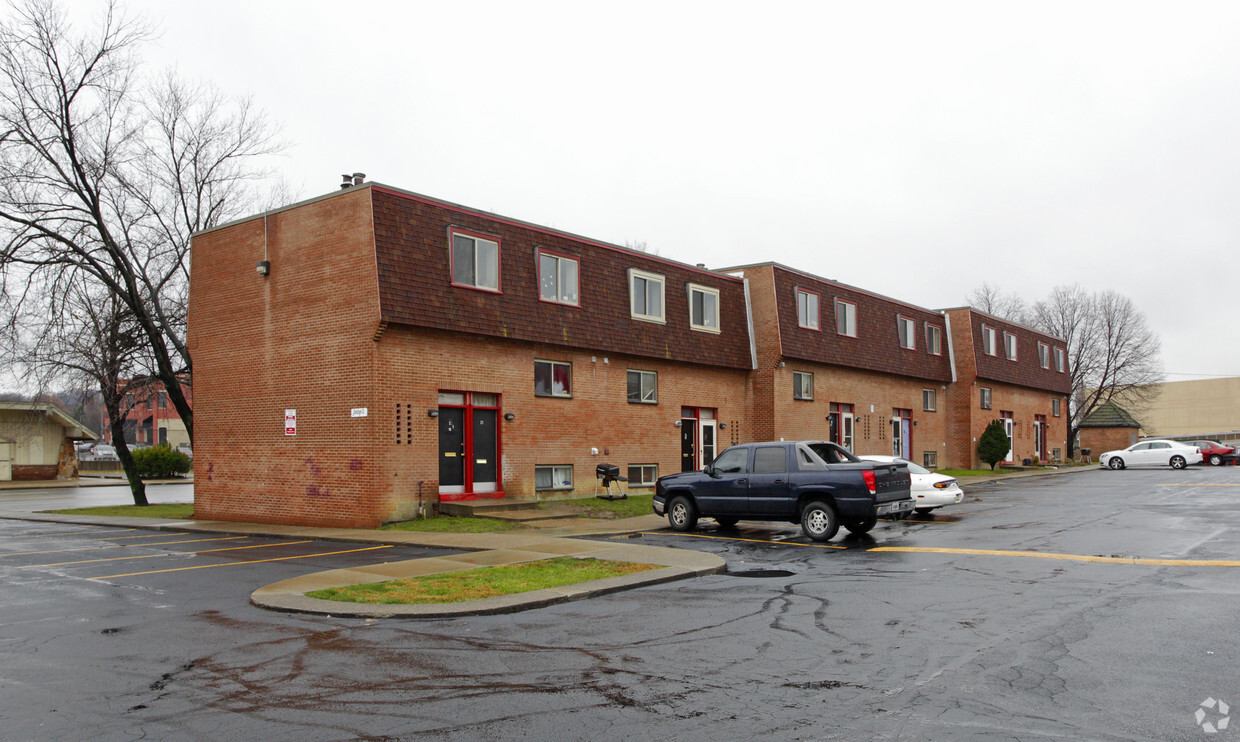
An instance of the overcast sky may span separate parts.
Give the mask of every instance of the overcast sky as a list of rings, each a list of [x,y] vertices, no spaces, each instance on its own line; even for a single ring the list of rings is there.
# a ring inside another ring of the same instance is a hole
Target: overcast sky
[[[665,258],[715,267],[772,260],[930,308],[959,306],[983,280],[1034,301],[1062,282],[1119,291],[1133,298],[1161,337],[1169,381],[1240,373],[1237,291],[1240,286],[1240,43],[1240,2],[761,3],[318,2],[130,0],[128,9],[157,23],[162,33],[147,55],[153,64],[252,98],[281,128],[291,147],[275,165],[301,198],[332,192],[345,172],[364,171],[368,179],[615,243],[642,241]],[[83,22],[98,13],[99,0],[72,0],[73,14]]]

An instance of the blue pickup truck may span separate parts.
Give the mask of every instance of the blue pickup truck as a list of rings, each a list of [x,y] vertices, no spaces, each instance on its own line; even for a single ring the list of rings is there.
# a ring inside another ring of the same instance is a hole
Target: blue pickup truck
[[[912,511],[916,504],[910,496],[910,475],[905,464],[862,461],[835,443],[819,441],[776,442],[738,444],[727,449],[703,470],[659,477],[652,505],[656,515],[667,515],[673,530],[692,531],[699,517],[711,517],[726,528],[742,520],[799,522],[806,536],[816,541],[827,541],[835,536],[841,524],[853,534],[867,533],[880,517],[901,515]]]

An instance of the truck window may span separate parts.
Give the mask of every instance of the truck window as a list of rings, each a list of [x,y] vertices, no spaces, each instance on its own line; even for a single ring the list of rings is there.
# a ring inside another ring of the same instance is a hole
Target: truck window
[[[755,450],[754,465],[754,473],[782,473],[787,471],[787,460],[785,447],[769,447],[760,447]]]
[[[811,450],[828,464],[851,463],[855,463],[861,461],[846,450],[835,444],[827,442],[812,443],[808,446]]]
[[[716,458],[713,463],[714,471],[719,474],[728,474],[743,473],[747,470],[748,449],[744,448],[730,448]]]

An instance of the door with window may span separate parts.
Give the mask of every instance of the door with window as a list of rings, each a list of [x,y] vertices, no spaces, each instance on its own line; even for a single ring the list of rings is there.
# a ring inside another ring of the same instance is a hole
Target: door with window
[[[893,412],[892,423],[892,456],[908,459],[911,449],[911,432],[912,426],[911,409],[895,408]]]
[[[1045,415],[1035,415],[1034,427],[1035,443],[1034,450],[1039,459],[1044,463],[1047,461],[1046,440],[1047,419]]]
[[[716,410],[712,408],[690,407],[682,407],[680,425],[681,447],[681,471],[698,471],[713,462],[717,453],[717,431]]]
[[[829,430],[829,440],[850,451],[853,451],[853,435],[854,423],[853,404],[831,402],[829,406],[828,422]]]
[[[1009,440],[1009,449],[1004,460],[1006,462],[1014,462],[1013,454],[1014,444],[1014,419],[1012,411],[1000,411],[1000,417],[1005,433]]]
[[[461,500],[502,497],[498,480],[501,436],[498,424],[499,416],[499,395],[471,392],[440,392],[438,413],[439,425],[439,491],[441,500]]]

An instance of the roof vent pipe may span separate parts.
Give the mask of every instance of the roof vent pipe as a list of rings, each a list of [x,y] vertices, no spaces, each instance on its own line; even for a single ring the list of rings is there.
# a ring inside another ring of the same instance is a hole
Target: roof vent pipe
[[[360,185],[364,182],[365,178],[365,173],[355,172],[352,176],[352,185]]]
[[[352,176],[348,174],[342,174],[343,181],[340,186],[341,190],[347,189],[353,185]]]

